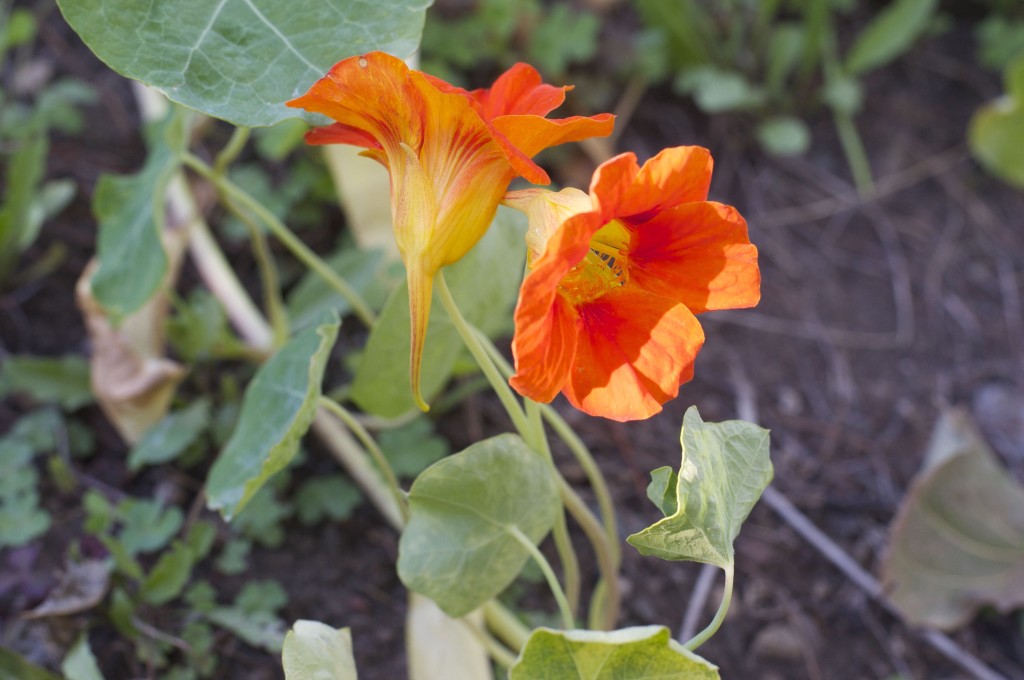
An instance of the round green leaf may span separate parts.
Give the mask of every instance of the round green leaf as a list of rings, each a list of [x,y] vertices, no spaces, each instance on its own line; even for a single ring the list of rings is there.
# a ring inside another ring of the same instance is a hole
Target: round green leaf
[[[307,620],[298,620],[287,634],[283,643],[282,659],[286,680],[357,680],[357,673],[353,655],[351,634],[348,628],[336,629],[319,622]]]
[[[1007,91],[1006,95],[980,108],[971,120],[968,136],[969,145],[974,156],[988,170],[1003,180],[1019,187],[1024,187],[1024,55],[1016,59],[1007,69],[1005,78]]]
[[[789,156],[802,154],[808,149],[810,142],[810,133],[805,123],[797,118],[789,116],[779,116],[764,120],[758,127],[757,132],[758,139],[762,147],[769,153],[779,156]]]
[[[120,74],[150,85],[181,104],[242,126],[264,126],[300,115],[283,103],[303,93],[339,59],[373,50],[382,50],[406,58],[418,48],[426,10],[432,0],[377,0],[368,3],[345,0],[166,0],[157,3],[134,0],[58,0],[58,4],[66,20],[98,57]]]
[[[246,390],[236,430],[212,467],[207,482],[208,506],[212,509],[219,509],[227,520],[237,515],[269,478],[287,466],[297,452],[299,444],[313,420],[321,393],[321,384],[329,353],[335,342],[340,323],[335,315],[333,319],[298,334],[262,366]]]
[[[744,521],[772,478],[773,470],[769,455],[769,439],[767,430],[743,421],[728,421],[720,423],[704,423],[695,406],[685,413],[681,437],[683,456],[676,487],[677,511],[650,527],[628,537],[627,541],[645,555],[653,555],[668,560],[688,560],[708,563],[725,568],[734,561],[733,543]]]
[[[519,658],[509,669],[509,680],[533,680],[541,678],[564,680],[715,680],[720,677],[716,666],[687,650],[672,638],[668,629],[662,626],[642,626],[608,632],[581,630],[562,631],[540,628],[531,634]]]
[[[440,461],[423,472],[414,483],[409,493],[411,516],[399,542],[398,574],[408,588],[431,598],[449,615],[456,618],[473,610],[503,590],[518,574],[529,556],[527,549],[512,535],[515,528],[536,544],[551,530],[560,508],[559,495],[547,463],[517,435],[505,434],[476,443],[463,451]]]

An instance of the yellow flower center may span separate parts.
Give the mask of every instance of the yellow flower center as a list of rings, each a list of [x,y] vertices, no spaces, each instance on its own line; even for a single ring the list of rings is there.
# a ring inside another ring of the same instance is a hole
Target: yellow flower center
[[[630,239],[629,231],[619,220],[613,220],[599,229],[590,240],[588,252],[582,261],[576,264],[561,281],[558,288],[560,293],[573,305],[579,305],[599,298],[614,288],[625,285],[628,281],[628,247]]]

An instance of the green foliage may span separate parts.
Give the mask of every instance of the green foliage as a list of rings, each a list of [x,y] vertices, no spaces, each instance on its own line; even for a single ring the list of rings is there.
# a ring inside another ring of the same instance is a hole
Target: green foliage
[[[349,247],[339,250],[325,260],[328,265],[348,282],[373,308],[378,309],[383,305],[398,282],[388,275],[382,251],[365,251]],[[295,329],[301,329],[313,323],[326,312],[334,310],[342,317],[351,310],[350,304],[318,275],[311,271],[306,273],[289,293],[286,303],[290,325]]]
[[[1018,55],[1024,54],[1024,18],[1014,18],[1002,16],[998,14],[992,14],[976,26],[976,35],[978,43],[978,61],[987,67],[999,71],[1005,70]]]
[[[202,397],[186,408],[170,413],[160,422],[148,430],[141,441],[132,448],[128,458],[128,467],[132,470],[137,470],[147,465],[155,465],[169,462],[177,458],[196,442],[209,425],[210,401]]]
[[[61,665],[61,672],[67,680],[103,680],[103,676],[99,669],[97,662],[89,644],[87,635],[83,634],[72,646]]]
[[[264,649],[273,654],[280,654],[286,627],[284,623],[275,613],[287,603],[287,594],[275,580],[249,581],[242,589],[231,606],[215,607],[204,613],[205,618],[216,625],[229,631],[250,645]]]
[[[431,598],[450,616],[459,617],[475,609],[509,585],[528,559],[529,553],[514,535],[513,528],[536,544],[551,530],[560,508],[558,493],[548,465],[517,436],[505,434],[482,441],[431,466],[417,478],[409,492],[410,520],[402,534],[399,545],[398,574],[408,588]]]
[[[351,633],[348,628],[334,629],[324,624],[314,621],[298,620],[288,632],[283,643],[282,661],[286,680],[357,680],[357,674],[353,655]]]
[[[31,444],[16,433],[12,433],[0,439],[0,548],[22,545],[41,535],[50,527],[50,515],[39,506],[38,475],[32,463],[36,451]]]
[[[176,300],[175,305],[176,314],[168,320],[167,329],[168,341],[177,353],[191,364],[216,358],[233,358],[245,356],[247,349],[243,343],[237,339],[230,329],[223,306],[210,292],[200,289],[191,292],[186,301]]]
[[[287,465],[298,451],[299,442],[308,429],[315,414],[320,396],[321,384],[329,353],[335,342],[340,322],[336,317],[297,335],[261,367],[247,389],[235,433],[222,451],[210,472],[207,482],[208,506],[220,510],[226,519],[231,519],[243,508],[268,479]]]
[[[377,438],[379,445],[388,459],[394,472],[401,477],[414,477],[430,465],[450,454],[450,448],[446,440],[436,435],[431,421],[421,417],[401,427],[382,431]]]
[[[653,555],[668,560],[689,560],[713,564],[727,569],[734,562],[733,544],[743,522],[772,478],[772,466],[769,458],[768,431],[744,421],[728,421],[721,423],[703,423],[695,406],[686,411],[681,436],[683,455],[676,487],[676,511],[652,526],[628,537],[627,541],[645,555]],[[661,486],[666,478],[662,471],[653,478]]]
[[[15,652],[4,647],[0,647],[0,680],[61,680],[60,677],[41,667],[34,664]]]
[[[415,52],[429,0],[382,0],[372,3],[353,3],[342,0],[302,0],[258,6],[246,0],[222,0],[214,4],[204,0],[172,0],[155,4],[139,3],[134,0],[58,0],[58,5],[69,24],[101,59],[120,74],[152,86],[180,104],[243,126],[264,126],[299,115],[283,103],[303,93],[339,59],[377,49],[403,56]]]
[[[343,475],[339,474],[314,477],[306,481],[295,494],[295,506],[299,521],[305,525],[312,525],[324,520],[341,521],[349,517],[362,500],[362,495],[358,488]]]
[[[429,15],[423,32],[422,51],[425,70],[452,82],[460,80],[458,74],[478,67],[483,62],[491,62],[506,68],[516,61],[528,61],[549,77],[563,76],[571,63],[588,61],[596,54],[600,20],[585,8],[556,4],[549,6],[539,0],[481,0],[474,3],[471,9],[454,17],[433,12]]]
[[[1006,95],[980,108],[972,118],[968,133],[968,140],[972,154],[986,169],[1003,180],[1018,187],[1024,187],[1024,53],[1007,66],[1005,74]]]
[[[509,670],[509,680],[533,680],[539,678],[549,678],[561,680],[716,680],[720,677],[716,667],[684,648],[672,638],[669,630],[661,626],[643,626],[623,629],[609,632],[581,630],[564,631],[541,628],[532,632],[519,657]]]
[[[925,32],[932,20],[938,6],[938,0],[896,0],[886,6],[857,37],[846,56],[845,65],[847,72],[854,75],[862,74],[886,64],[907,51],[913,43],[917,39]]]
[[[500,207],[492,226],[478,244],[461,260],[445,269],[445,279],[465,319],[491,337],[506,330],[511,316],[509,312],[516,300],[524,266],[525,254],[521,244],[525,230],[525,217],[517,211]],[[387,418],[392,418],[416,409],[409,384],[410,329],[407,286],[403,284],[390,297],[372,331],[356,373],[350,396],[363,411]],[[457,332],[438,300],[432,306],[421,372],[423,397],[429,401],[437,395],[451,376],[463,348]]]
[[[165,196],[167,187],[173,175],[180,168],[180,157],[187,146],[188,118],[182,109],[174,108],[163,121],[152,128],[149,135],[149,154],[143,168],[137,174],[125,176],[103,175],[97,185],[93,201],[93,207],[99,226],[97,249],[99,267],[91,280],[92,290],[98,302],[117,320],[137,310],[151,298],[166,277],[168,262],[161,240],[165,219]]]
[[[79,356],[70,355],[57,358],[26,356],[6,356],[0,368],[0,397],[5,397],[13,393],[25,393],[38,403],[55,403],[67,410],[72,411],[91,403],[94,399],[90,388],[89,367],[87,361]]]

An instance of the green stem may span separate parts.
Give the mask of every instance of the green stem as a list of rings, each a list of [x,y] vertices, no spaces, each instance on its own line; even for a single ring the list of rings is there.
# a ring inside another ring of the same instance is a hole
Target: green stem
[[[484,629],[470,621],[464,618],[459,620],[479,642],[495,662],[507,669],[516,659],[516,654],[502,644]]]
[[[289,336],[290,326],[281,293],[280,281],[276,265],[270,252],[266,236],[249,214],[239,208],[234,202],[228,201],[225,207],[244,224],[249,233],[255,258],[260,271],[264,302],[274,335],[275,347],[283,346]]]
[[[214,172],[220,175],[225,176],[228,167],[239,155],[244,148],[250,134],[250,128],[246,127],[236,127],[231,137],[228,142],[215,159],[213,167]]]
[[[601,510],[603,522],[599,522],[587,506],[567,482],[558,474],[563,503],[584,530],[595,551],[602,582],[591,603],[590,627],[606,629],[613,628],[618,617],[620,602],[618,574],[621,557],[619,548],[617,524],[610,492],[603,475],[586,446],[555,410],[547,404],[540,404],[540,411],[577,459],[588,478]],[[491,359],[500,369],[506,378],[512,374],[512,368],[489,339],[477,332],[477,340],[485,347]],[[533,401],[526,400],[528,410]]]
[[[253,213],[296,258],[320,276],[348,302],[356,315],[368,326],[372,326],[377,318],[374,312],[351,285],[332,270],[329,265],[325,262],[292,233],[282,221],[261,203],[228,179],[218,174],[209,166],[193,154],[187,152],[183,157],[183,163],[215,185],[225,199],[236,202],[239,206]]]
[[[578,556],[572,544],[565,513],[560,511],[553,529],[553,538],[562,564],[566,595],[574,615],[578,611],[581,591],[581,576]],[[526,441],[535,451],[540,452],[547,462],[554,480],[561,486],[562,478],[554,462],[539,410],[538,405],[530,399],[525,399],[524,403],[531,429]]]
[[[390,491],[396,502],[402,515],[403,523],[407,521],[409,517],[408,502],[391,465],[377,443],[366,429],[353,414],[338,403],[332,400],[322,396],[319,402],[321,406],[341,420],[353,433],[373,459],[384,478]]]
[[[734,565],[731,563],[723,568],[725,572],[725,579],[723,599],[715,616],[708,626],[683,645],[688,651],[694,651],[716,633],[724,620],[730,605],[733,593],[734,577]]]
[[[530,635],[530,631],[512,612],[495,600],[489,600],[483,607],[484,615],[488,628],[494,632],[496,636],[513,649],[520,650],[524,647]]]
[[[874,193],[874,181],[866,151],[852,116],[838,111],[833,112],[834,121],[847,162],[853,176],[859,195],[864,199],[870,198]]]
[[[443,271],[439,270],[435,277],[434,286],[444,307],[457,331],[494,390],[517,430],[526,437],[531,428],[525,414],[514,394],[488,355],[473,329],[462,315],[446,283]]]
[[[562,619],[563,627],[567,630],[575,628],[575,621],[566,596],[550,564],[534,543],[514,525],[507,525],[506,529],[530,554],[543,573],[551,591],[558,605]]]

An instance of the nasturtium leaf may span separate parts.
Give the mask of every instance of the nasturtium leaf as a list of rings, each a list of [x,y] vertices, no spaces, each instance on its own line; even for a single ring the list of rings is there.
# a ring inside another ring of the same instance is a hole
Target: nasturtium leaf
[[[510,311],[516,299],[525,264],[525,217],[517,211],[500,207],[493,224],[478,244],[458,262],[443,270],[446,281],[462,313],[469,322],[492,337],[506,330],[511,317]],[[402,284],[389,298],[369,338],[352,386],[351,397],[363,411],[384,417],[396,417],[416,408],[409,383],[410,328],[407,285]],[[438,394],[451,375],[464,345],[435,293],[423,357],[421,377],[423,397],[429,401]]]
[[[985,168],[1003,180],[1018,187],[1024,188],[1024,54],[1020,54],[1007,68],[1005,74],[1006,94],[980,108],[972,118],[968,132],[968,142],[973,155]]]
[[[983,606],[990,605],[1006,613],[1024,604],[1024,488],[1015,482],[977,432],[965,412],[946,412],[936,426],[925,467],[912,485],[892,525],[882,573],[883,584],[892,601],[912,624],[952,630],[963,625]]]
[[[349,628],[336,629],[319,622],[307,620],[298,620],[288,632],[283,642],[282,661],[286,680],[357,680],[357,673],[352,648],[351,632]]]
[[[168,415],[144,435],[143,439],[132,448],[128,458],[128,468],[136,471],[146,465],[155,465],[168,462],[175,459],[191,446],[208,426],[210,405],[207,399],[201,398],[189,406]]]
[[[662,512],[666,516],[674,515],[678,508],[678,499],[676,495],[676,491],[678,480],[678,473],[666,465],[651,472],[651,481],[647,488],[647,496]]]
[[[99,669],[96,659],[89,644],[87,635],[83,634],[79,637],[63,660],[61,666],[61,672],[67,680],[105,680]]]
[[[457,618],[475,609],[500,592],[513,581],[529,557],[529,551],[513,536],[516,529],[536,544],[551,530],[560,508],[558,492],[547,463],[517,435],[505,434],[482,441],[431,466],[416,479],[409,493],[410,519],[402,534],[399,545],[398,574],[409,589],[430,597],[449,615]]]
[[[728,421],[720,423],[704,423],[695,406],[685,413],[681,437],[683,455],[676,488],[677,510],[650,527],[628,537],[627,541],[645,555],[652,555],[668,560],[688,560],[707,563],[726,568],[734,563],[733,543],[743,523],[772,477],[768,431],[753,424],[742,421]]]
[[[88,362],[82,357],[71,355],[53,358],[21,355],[6,356],[0,366],[0,397],[5,397],[12,393],[23,393],[40,403],[56,403],[67,410],[75,410],[94,401],[90,386]]]
[[[687,650],[672,638],[669,629],[662,626],[641,626],[608,632],[584,630],[554,630],[546,628],[536,629],[530,636],[519,657],[509,670],[509,680],[716,680],[720,677],[716,666]]]
[[[155,294],[168,271],[168,260],[160,238],[165,222],[164,209],[166,188],[179,164],[187,139],[187,115],[181,109],[172,109],[167,118],[153,126],[149,135],[149,154],[143,167],[137,174],[125,176],[103,175],[98,182],[93,201],[93,209],[99,225],[97,252],[99,267],[91,280],[92,293],[103,309],[116,321],[139,309]],[[147,52],[161,52],[150,47]]]
[[[405,58],[417,51],[426,11],[432,0],[377,0],[368,3],[345,0],[170,0],[147,3],[134,0],[58,0],[65,19],[97,56],[120,74],[152,86],[176,102],[242,126],[264,126],[299,115],[283,103],[303,93],[339,59],[373,50],[382,50]]]
[[[847,54],[845,62],[846,70],[852,74],[860,74],[886,64],[908,50],[914,41],[925,32],[935,14],[939,0],[895,0],[882,9],[871,22],[858,36]]]
[[[229,520],[239,512],[270,477],[287,466],[297,452],[299,443],[313,420],[321,393],[321,384],[328,357],[337,337],[340,322],[334,317],[304,331],[294,337],[261,367],[246,390],[239,419],[234,433],[214,463],[207,481],[208,506],[219,511]]]

